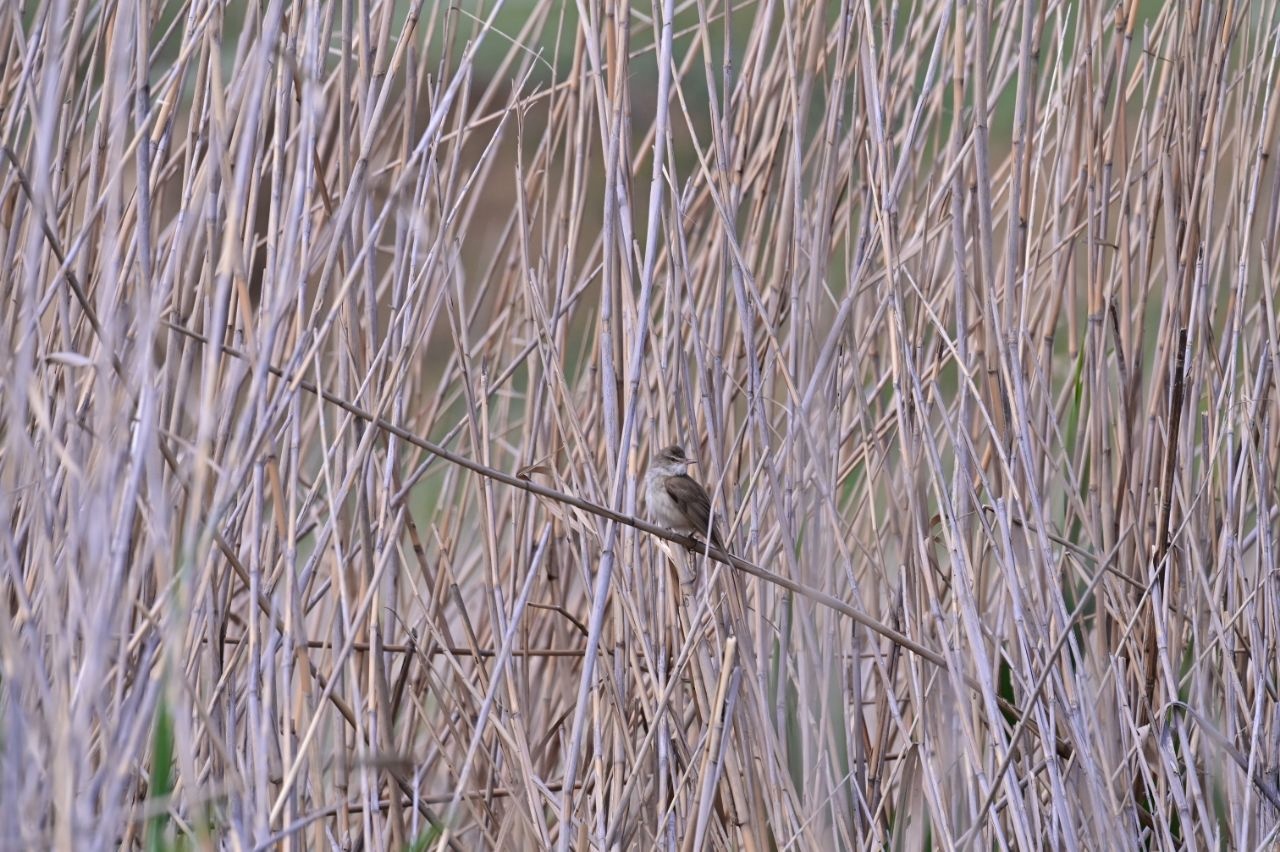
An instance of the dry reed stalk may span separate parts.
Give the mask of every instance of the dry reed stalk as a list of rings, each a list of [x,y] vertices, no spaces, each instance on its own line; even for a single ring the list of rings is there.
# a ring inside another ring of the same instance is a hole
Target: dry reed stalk
[[[0,514],[0,848],[973,848],[1267,848],[1280,840],[1280,566],[1277,104],[1280,11],[1271,4],[857,2],[516,0],[231,4],[57,1],[0,8]],[[710,553],[645,521],[636,489],[653,449],[678,440],[698,458],[735,553]]]

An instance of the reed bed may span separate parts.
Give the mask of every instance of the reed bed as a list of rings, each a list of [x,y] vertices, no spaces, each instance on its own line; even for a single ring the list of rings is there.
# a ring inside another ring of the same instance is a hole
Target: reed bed
[[[0,849],[1252,849],[1275,847],[1280,829],[1280,578],[1277,85],[1280,3],[740,0],[254,3],[52,0],[0,8],[0,514]],[[701,462],[732,557],[647,523],[641,493],[648,458],[677,441]]]

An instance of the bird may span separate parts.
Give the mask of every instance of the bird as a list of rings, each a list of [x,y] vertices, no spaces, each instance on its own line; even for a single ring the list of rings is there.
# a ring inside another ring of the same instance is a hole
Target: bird
[[[655,522],[677,532],[697,534],[707,538],[719,550],[726,551],[711,514],[711,501],[705,488],[687,474],[688,467],[692,462],[680,445],[671,445],[661,450],[651,459],[646,476],[646,503],[649,514]]]

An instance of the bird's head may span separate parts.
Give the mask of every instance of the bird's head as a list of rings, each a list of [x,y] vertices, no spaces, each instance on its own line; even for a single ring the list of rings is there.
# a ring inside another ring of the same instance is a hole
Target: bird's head
[[[671,476],[684,474],[692,460],[687,457],[683,448],[678,445],[671,445],[659,451],[653,460],[653,465],[657,471],[665,475]]]

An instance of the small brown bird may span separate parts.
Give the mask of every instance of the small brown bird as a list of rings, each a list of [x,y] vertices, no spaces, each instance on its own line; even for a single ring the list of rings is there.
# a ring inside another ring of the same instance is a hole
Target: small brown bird
[[[711,502],[706,490],[687,474],[688,465],[694,463],[677,444],[662,449],[651,461],[646,476],[646,501],[649,512],[655,522],[678,532],[696,534],[707,538],[720,550],[726,551],[711,515]]]

